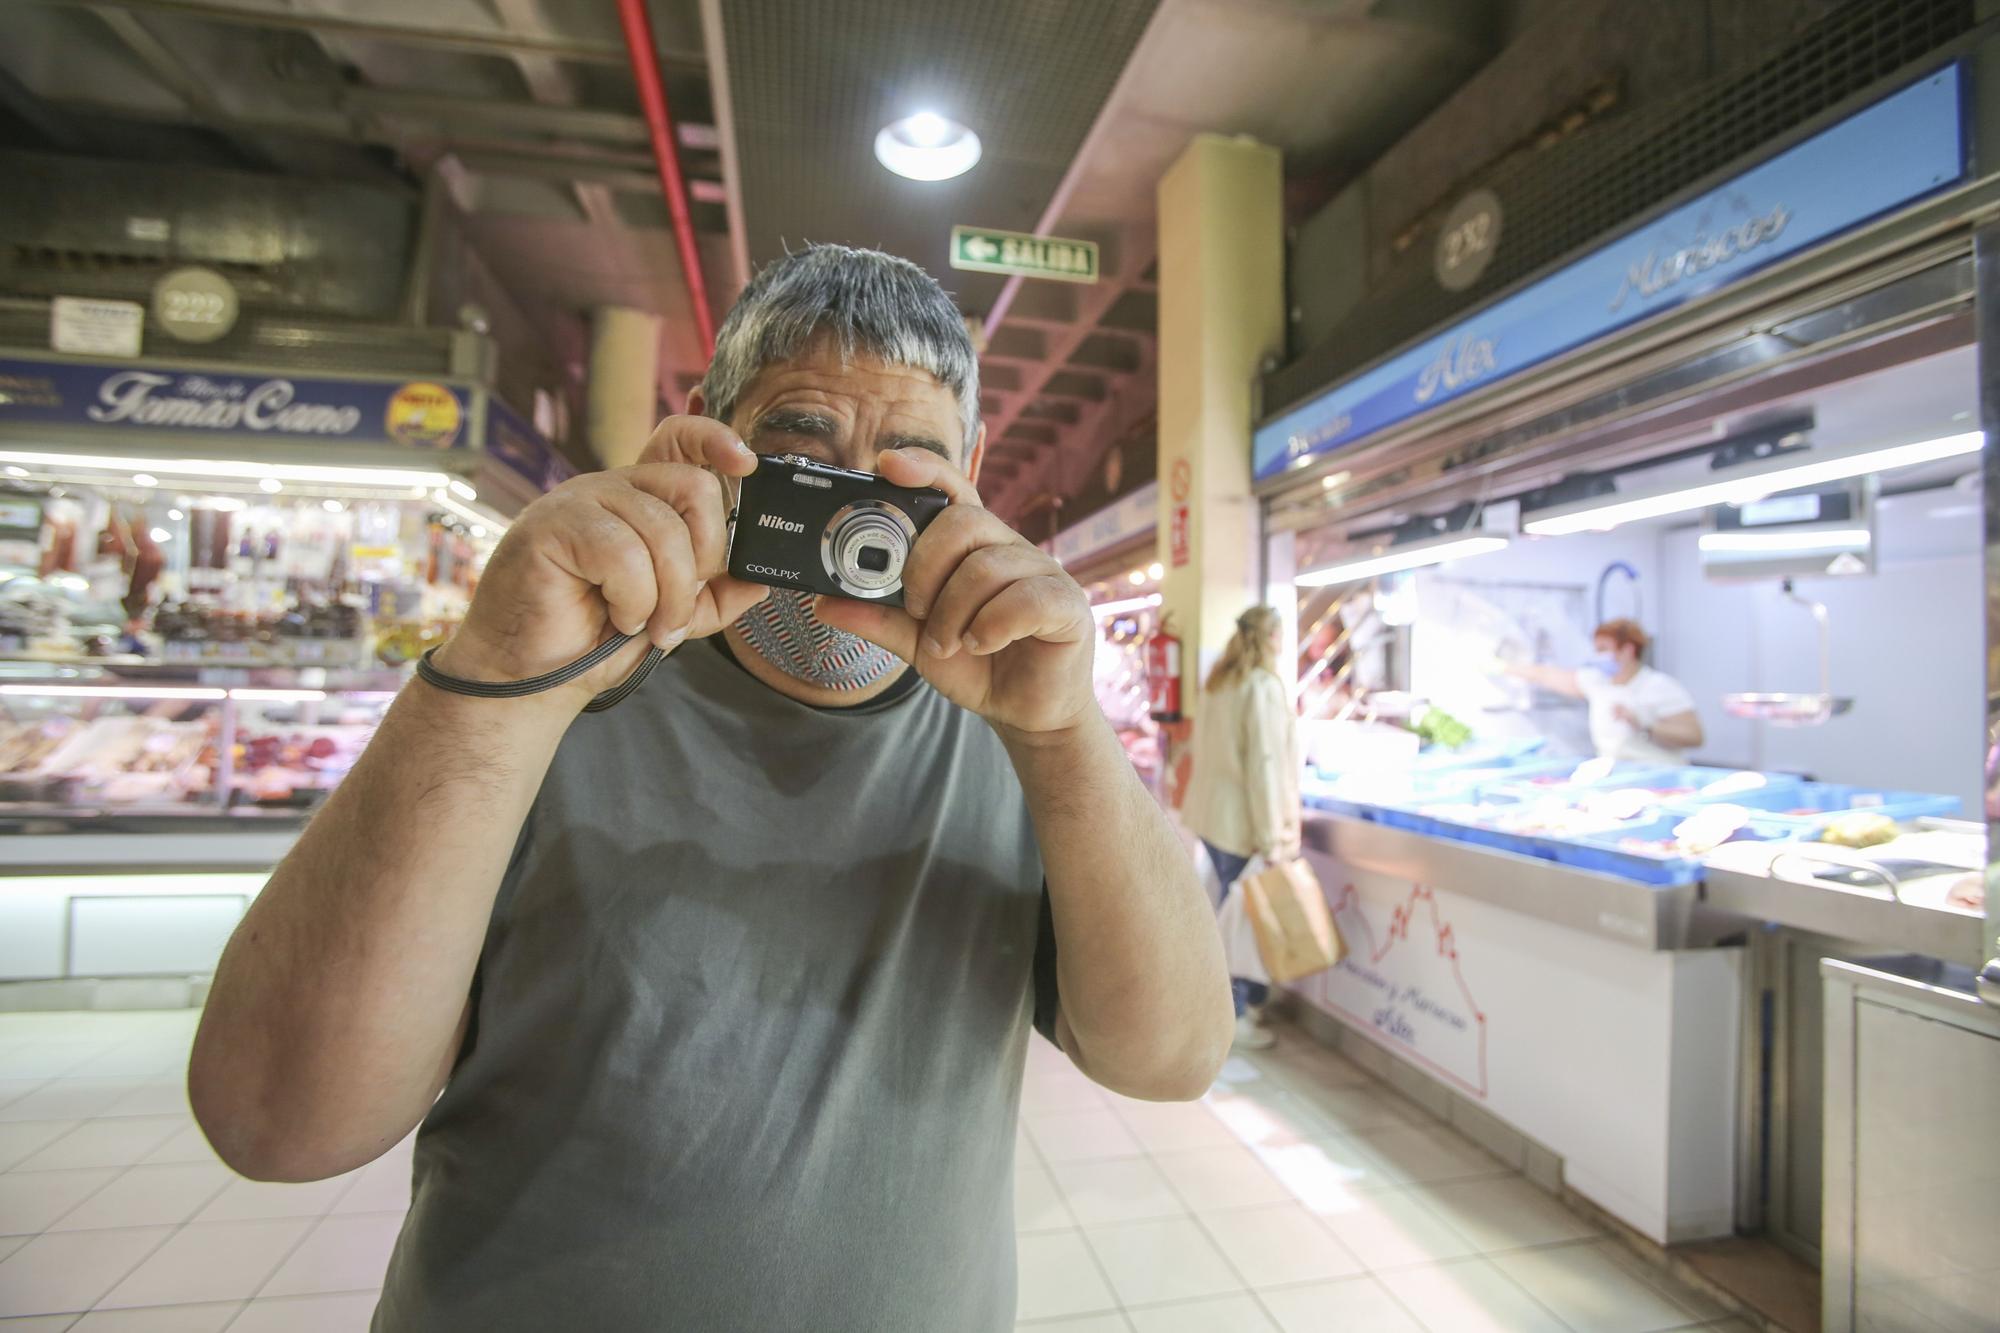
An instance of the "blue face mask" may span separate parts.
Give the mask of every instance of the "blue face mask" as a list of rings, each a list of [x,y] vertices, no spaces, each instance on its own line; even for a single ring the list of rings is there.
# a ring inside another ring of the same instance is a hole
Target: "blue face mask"
[[[1599,652],[1586,659],[1582,665],[1583,669],[1595,671],[1609,677],[1615,678],[1623,667],[1616,653]]]

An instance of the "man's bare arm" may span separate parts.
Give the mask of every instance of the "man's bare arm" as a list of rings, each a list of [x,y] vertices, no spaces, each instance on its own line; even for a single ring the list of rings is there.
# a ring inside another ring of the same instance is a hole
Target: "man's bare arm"
[[[306,1180],[335,1175],[374,1159],[417,1124],[439,1092],[463,1038],[470,985],[497,890],[530,805],[575,708],[538,699],[477,700],[448,695],[418,682],[397,699],[365,753],[274,873],[226,948],[198,1032],[188,1073],[195,1114],[220,1156],[240,1173],[257,1179]]]

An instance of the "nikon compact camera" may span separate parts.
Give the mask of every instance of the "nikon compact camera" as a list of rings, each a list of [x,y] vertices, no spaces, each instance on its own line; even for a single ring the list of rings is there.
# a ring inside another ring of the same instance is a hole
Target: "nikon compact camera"
[[[898,487],[873,474],[844,469],[794,455],[760,457],[756,470],[741,481],[728,562],[729,574],[743,581],[901,606],[903,602],[903,569],[917,537],[949,503],[944,493],[935,489]]]

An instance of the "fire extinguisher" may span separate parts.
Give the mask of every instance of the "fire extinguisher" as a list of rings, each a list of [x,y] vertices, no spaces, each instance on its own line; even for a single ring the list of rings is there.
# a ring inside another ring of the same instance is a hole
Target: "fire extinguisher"
[[[1164,624],[1145,641],[1145,672],[1149,695],[1149,716],[1156,722],[1178,722],[1182,720],[1181,699],[1181,640],[1168,631]]]

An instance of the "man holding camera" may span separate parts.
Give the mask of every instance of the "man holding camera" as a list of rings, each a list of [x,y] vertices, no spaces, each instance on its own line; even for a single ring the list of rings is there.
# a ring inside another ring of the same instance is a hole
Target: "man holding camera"
[[[728,317],[690,415],[661,423],[638,466],[574,479],[526,509],[495,553],[463,628],[434,661],[441,681],[521,682],[557,669],[619,632],[637,638],[580,679],[524,698],[477,698],[414,682],[244,919],[220,966],[191,1060],[190,1093],[200,1123],[227,1163],[258,1179],[315,1180],[370,1162],[418,1125],[414,1198],[375,1319],[378,1330],[1011,1328],[1014,1298],[1011,1174],[1018,1095],[1030,1022],[1100,1084],[1136,1098],[1193,1098],[1207,1088],[1231,1039],[1230,992],[1207,901],[1172,831],[1134,775],[1091,693],[1094,623],[1084,594],[1058,565],[980,507],[977,363],[957,310],[922,269],[879,253],[817,246],[760,273]],[[901,607],[749,585],[725,574],[730,490],[765,454],[790,454],[941,492],[951,501],[908,549]],[[631,697],[601,714],[584,706],[628,677],[650,644],[671,654]]]

